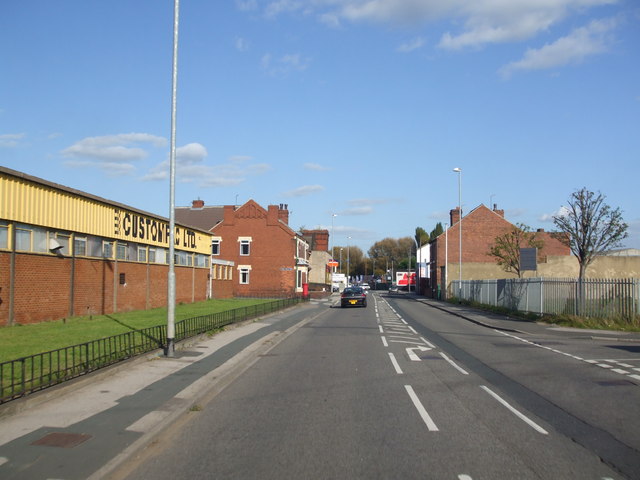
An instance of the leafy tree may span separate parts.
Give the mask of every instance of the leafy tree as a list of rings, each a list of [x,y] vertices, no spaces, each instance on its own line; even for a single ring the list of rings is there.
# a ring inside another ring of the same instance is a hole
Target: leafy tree
[[[341,258],[342,262],[340,269],[345,275],[347,272],[347,261],[349,261],[349,273],[351,276],[364,274],[364,253],[359,247],[352,245],[348,246],[333,246],[334,259],[339,261]],[[342,248],[342,254],[339,252]]]
[[[416,227],[415,234],[415,240],[418,246],[420,247],[430,242],[430,235],[421,227]]]
[[[613,209],[608,205],[604,203],[605,197],[600,192],[594,194],[585,187],[572,193],[568,201],[568,206],[563,209],[561,213],[553,217],[554,224],[564,235],[558,237],[569,247],[579,263],[579,279],[582,280],[588,267],[597,255],[613,248],[621,246],[621,241],[628,236],[627,230],[629,226],[622,220],[622,214],[619,208]]]
[[[441,222],[438,222],[433,230],[431,231],[430,236],[430,241],[434,240],[443,233],[444,233],[444,229]]]
[[[540,249],[544,247],[544,242],[536,237],[535,233],[531,231],[529,227],[523,224],[517,224],[509,231],[495,238],[495,242],[490,248],[488,254],[495,258],[497,264],[502,267],[504,271],[514,273],[520,278],[522,274],[520,260],[520,248],[535,248]]]
[[[387,238],[375,243],[368,251],[369,258],[376,258],[376,266],[380,267],[383,262],[388,262],[389,266],[393,264],[399,268],[407,268],[408,254],[415,249],[414,245],[414,241],[412,237],[404,237],[399,239]]]

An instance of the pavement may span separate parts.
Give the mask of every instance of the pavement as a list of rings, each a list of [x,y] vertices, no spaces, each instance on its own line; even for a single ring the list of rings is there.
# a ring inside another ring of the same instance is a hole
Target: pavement
[[[175,356],[169,359],[159,352],[152,353],[0,406],[0,478],[33,480],[44,479],[105,479],[126,461],[132,458],[180,418],[196,410],[228,385],[276,345],[301,326],[327,311],[327,306],[339,303],[339,294],[334,294],[327,299],[309,302],[268,316],[236,325],[210,337],[203,336],[178,344]],[[566,329],[524,321],[413,295],[400,295],[490,328],[523,333],[534,333],[543,330],[566,334]],[[640,343],[640,335],[623,332],[568,330],[588,338],[596,336]]]

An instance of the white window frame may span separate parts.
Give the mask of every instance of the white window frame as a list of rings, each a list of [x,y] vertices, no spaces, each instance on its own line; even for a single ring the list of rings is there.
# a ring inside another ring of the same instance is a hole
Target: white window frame
[[[246,285],[250,284],[250,275],[251,269],[252,269],[250,265],[238,265],[239,279],[239,284]]]
[[[222,237],[212,237],[211,244],[211,254],[214,256],[218,256],[220,255],[221,247]]]
[[[239,249],[239,255],[242,256],[250,256],[251,251],[251,247],[252,237],[238,237]],[[243,247],[246,247],[246,253],[243,253]]]

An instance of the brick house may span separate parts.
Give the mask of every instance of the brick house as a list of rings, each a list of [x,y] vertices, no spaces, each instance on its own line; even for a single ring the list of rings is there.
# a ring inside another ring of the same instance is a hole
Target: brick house
[[[496,264],[495,258],[489,255],[490,248],[495,242],[495,238],[511,230],[516,226],[504,218],[504,210],[498,210],[495,204],[492,210],[482,204],[460,219],[460,211],[457,207],[450,211],[450,228],[430,243],[430,286],[423,294],[435,297],[443,290],[446,276],[447,289],[453,280],[457,280],[460,274],[459,245],[460,227],[462,227],[462,280],[471,280],[515,277],[515,274],[508,273]],[[553,235],[539,228],[535,233],[537,238],[544,242],[543,248],[538,251],[538,270],[530,273],[536,276],[545,276],[546,266],[557,257],[566,258],[571,255],[570,248]]]
[[[218,259],[235,264],[232,282],[234,296],[245,297],[288,297],[303,293],[303,285],[308,284],[309,264],[309,244],[288,225],[289,213],[287,205],[270,205],[265,209],[252,199],[241,205],[205,206],[203,200],[194,200],[191,207],[176,207],[176,219],[185,224],[207,229],[213,236],[211,245],[212,263]]]

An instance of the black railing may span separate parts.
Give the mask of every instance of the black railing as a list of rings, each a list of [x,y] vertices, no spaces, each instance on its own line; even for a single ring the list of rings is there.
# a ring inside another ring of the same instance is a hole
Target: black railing
[[[88,342],[0,363],[0,405],[9,401],[63,382],[138,355],[166,347],[166,325],[160,325]],[[303,298],[287,298],[182,320],[175,323],[175,342],[179,341],[221,328],[234,323],[254,318],[286,308],[301,302]]]

